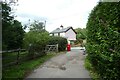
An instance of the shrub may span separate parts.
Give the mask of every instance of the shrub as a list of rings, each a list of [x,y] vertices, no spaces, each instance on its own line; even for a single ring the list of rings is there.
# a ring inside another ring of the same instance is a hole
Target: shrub
[[[41,55],[45,54],[44,51],[45,48],[48,43],[49,38],[49,34],[46,32],[41,32],[43,33],[39,32],[35,32],[31,31],[25,34],[24,43],[24,47],[29,50],[29,56],[34,56],[34,54],[37,54]]]
[[[50,41],[49,39],[49,44],[52,45],[58,44],[58,49],[59,51],[63,51],[66,50],[67,43],[67,39],[62,37],[59,37],[51,36]]]
[[[80,44],[78,43],[82,44],[83,43],[83,39],[80,39],[80,38],[76,40],[75,43],[76,44]]]
[[[115,2],[114,3],[104,2],[100,2],[92,11],[89,17],[87,25],[87,44],[86,48],[88,55],[89,59],[91,62],[93,66],[98,72],[99,73],[101,78],[104,79],[109,79],[107,80],[115,79],[115,80],[119,78],[120,72],[120,44],[119,46],[120,40],[120,28],[119,15],[120,7],[119,3]]]

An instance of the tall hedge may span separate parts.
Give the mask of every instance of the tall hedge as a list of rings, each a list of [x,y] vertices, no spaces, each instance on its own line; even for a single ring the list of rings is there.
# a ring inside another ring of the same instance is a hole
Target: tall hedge
[[[61,51],[65,51],[66,49],[67,43],[67,39],[62,37],[59,37],[51,36],[49,40],[49,44],[52,45],[58,44],[58,50]]]
[[[49,34],[46,32],[39,32],[29,31],[29,32],[25,34],[24,41],[24,46],[27,50],[28,48],[29,54],[29,56],[38,55],[44,55],[45,53],[44,52],[45,48],[48,43],[49,39]]]
[[[88,22],[87,25],[87,44],[86,48],[88,55],[89,59],[91,62],[93,66],[100,75],[101,78],[106,80],[106,79],[110,80],[119,79],[120,75],[120,3],[114,2],[113,3],[107,2],[99,2],[97,6],[94,8],[89,16]]]

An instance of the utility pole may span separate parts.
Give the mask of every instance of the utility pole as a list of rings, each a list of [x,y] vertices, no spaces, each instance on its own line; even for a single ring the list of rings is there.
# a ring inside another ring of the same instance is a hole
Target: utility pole
[[[45,31],[46,23],[46,19],[44,25],[44,29]]]

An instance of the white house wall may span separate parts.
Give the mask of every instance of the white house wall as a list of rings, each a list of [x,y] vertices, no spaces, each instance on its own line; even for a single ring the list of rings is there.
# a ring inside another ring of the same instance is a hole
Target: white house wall
[[[54,33],[54,36],[58,36],[58,33]]]
[[[71,29],[70,29],[65,33],[65,37],[69,40],[76,40],[76,36],[75,32]]]
[[[60,33],[61,38],[62,37],[65,37],[65,33]]]

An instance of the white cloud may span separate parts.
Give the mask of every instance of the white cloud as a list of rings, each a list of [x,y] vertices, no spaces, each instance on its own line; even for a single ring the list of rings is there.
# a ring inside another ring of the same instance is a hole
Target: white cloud
[[[20,5],[17,8],[17,9],[16,13],[18,17],[16,18],[19,20],[23,22],[24,23],[28,21],[28,19],[35,19],[43,21],[45,20],[47,21],[46,25],[46,29],[49,31],[51,31],[55,29],[61,25],[61,23],[64,27],[73,26],[73,28],[78,28],[76,27],[84,28],[86,27],[87,19],[90,12],[93,8],[93,7],[97,5],[97,2],[100,0],[19,0],[18,4]]]

